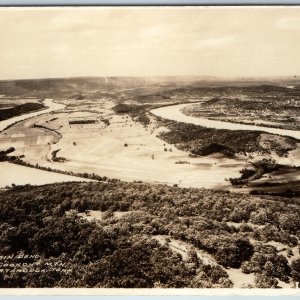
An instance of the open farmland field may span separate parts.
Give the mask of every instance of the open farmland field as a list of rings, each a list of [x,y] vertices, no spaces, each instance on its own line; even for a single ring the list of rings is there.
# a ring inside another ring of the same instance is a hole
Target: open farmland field
[[[139,180],[153,182],[162,182],[184,186],[208,187],[223,188],[231,185],[223,179],[238,175],[238,171],[246,161],[246,157],[229,158],[216,156],[192,158],[186,152],[182,151],[158,138],[157,134],[165,129],[158,126],[155,119],[151,119],[151,124],[147,126],[135,121],[128,115],[116,115],[109,109],[103,111],[103,106],[99,105],[102,111],[97,113],[91,111],[81,103],[82,112],[77,108],[75,112],[67,106],[66,112],[57,112],[53,114],[40,116],[21,122],[10,128],[0,135],[0,144],[2,149],[15,148],[14,155],[24,155],[23,160],[32,164],[68,171],[93,173],[103,176],[130,181]],[[96,124],[68,124],[72,120],[77,120],[88,118],[96,119],[100,122]],[[52,160],[52,152],[58,150],[57,156],[66,159],[62,162],[56,162]],[[102,119],[109,120],[109,125],[105,124]],[[206,173],[198,172],[202,169],[206,169]],[[180,165],[180,161],[186,162]]]
[[[157,131],[154,124],[145,128],[142,124],[135,122],[129,117],[114,116],[110,121],[110,125],[100,131],[95,131],[82,128],[73,128],[67,133],[62,133],[65,138],[61,139],[55,147],[61,149],[59,153],[69,161],[64,165],[78,167],[83,169],[88,167],[92,172],[104,174],[109,177],[118,178],[128,181],[139,180],[153,182],[162,182],[187,186],[197,186],[218,187],[224,184],[224,176],[230,176],[241,167],[243,160],[232,160],[224,158],[220,160],[214,157],[193,159],[189,158],[188,154],[177,149],[172,145],[168,144],[156,137]],[[202,177],[198,171],[201,167],[201,163],[206,171],[205,176]],[[187,164],[175,164],[179,161],[187,161]],[[231,168],[226,168],[227,163],[231,165]]]
[[[234,124],[223,122],[217,128],[210,131],[204,126],[213,127],[216,121],[203,118],[195,127],[189,127],[189,118],[182,109],[189,109],[197,104],[184,104],[174,105],[182,98],[182,102],[188,101],[194,103],[198,99],[203,105],[215,101],[211,98],[217,95],[224,89],[221,87],[197,88],[196,83],[180,83],[180,89],[176,88],[174,83],[170,82],[166,85],[152,82],[144,84],[144,88],[134,86],[131,81],[128,88],[110,87],[99,93],[94,82],[93,89],[82,92],[70,92],[51,103],[56,107],[54,111],[45,112],[19,122],[0,133],[0,149],[4,151],[12,146],[15,151],[9,155],[21,157],[22,161],[30,165],[58,170],[63,172],[86,173],[129,181],[143,181],[157,183],[176,184],[183,187],[200,187],[232,190],[229,178],[238,178],[241,170],[257,159],[271,158],[292,168],[298,166],[299,145],[295,139],[272,134],[283,129],[256,127],[251,132],[251,125],[247,125],[247,133],[232,131]],[[297,173],[292,170],[285,179],[275,176],[267,189],[277,185],[273,182],[292,182],[293,191],[299,179]],[[255,88],[238,88],[240,93],[254,96]],[[297,135],[297,131],[288,130],[286,134]],[[222,130],[223,123],[229,125],[229,129]],[[271,134],[259,133],[257,129],[265,130]],[[230,93],[238,92],[233,88],[229,88]],[[203,98],[204,92],[212,97]],[[184,93],[191,98],[181,97]],[[286,190],[284,186],[280,188],[281,192]],[[265,177],[258,180],[269,180]],[[194,132],[190,137],[188,132]],[[247,191],[243,187],[240,191]]]
[[[32,168],[29,168],[13,164],[9,164],[8,162],[2,162],[0,165],[1,178],[0,181],[0,188],[4,188],[12,185],[23,185],[30,184],[41,185],[45,184],[58,182],[77,181],[88,181],[90,180],[79,178],[74,176],[70,176],[62,174],[53,173]]]

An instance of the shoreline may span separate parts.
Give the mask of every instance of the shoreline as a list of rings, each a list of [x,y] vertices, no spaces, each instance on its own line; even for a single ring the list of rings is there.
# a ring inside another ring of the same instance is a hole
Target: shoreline
[[[192,124],[209,128],[222,129],[232,130],[259,131],[268,133],[276,135],[286,136],[294,138],[300,141],[300,131],[288,130],[281,129],[277,128],[270,128],[261,126],[229,122],[219,121],[201,117],[202,118],[185,115],[182,111],[188,104],[176,104],[178,105],[173,105],[152,109],[150,112],[156,116],[165,119],[180,122]]]

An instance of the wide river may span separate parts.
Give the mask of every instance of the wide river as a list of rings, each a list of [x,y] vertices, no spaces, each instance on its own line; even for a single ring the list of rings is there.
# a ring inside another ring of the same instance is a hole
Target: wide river
[[[17,122],[22,121],[29,118],[34,117],[39,115],[62,109],[66,106],[65,105],[58,103],[53,102],[53,99],[50,99],[48,98],[44,100],[43,103],[47,108],[45,109],[30,113],[14,117],[0,122],[0,131],[2,131],[8,127],[9,126]]]
[[[261,126],[241,124],[233,123],[222,121],[212,120],[205,118],[189,116],[182,112],[183,108],[190,104],[181,104],[175,105],[162,107],[151,110],[152,113],[157,116],[165,119],[172,120],[179,122],[188,123],[196,125],[204,126],[205,127],[218,129],[239,130],[261,131],[265,132],[285,136],[289,136],[300,140],[300,131],[288,130],[281,129],[275,128],[270,128]]]
[[[73,176],[40,170],[19,165],[15,165],[7,162],[0,162],[0,171],[1,175],[0,180],[0,188],[4,188],[5,186],[9,186],[13,183],[18,185],[27,184],[45,184],[57,182],[68,181],[91,181],[86,179]],[[43,104],[48,108],[30,113],[8,119],[0,122],[0,131],[2,131],[9,126],[17,122],[25,120],[29,118],[61,109],[66,106],[52,101],[52,99],[44,99]]]
[[[188,104],[181,104],[154,109],[151,112],[157,116],[167,119],[182,122],[213,128],[235,130],[257,130],[282,135],[289,136],[300,139],[300,131],[285,130],[251,125],[237,124],[226,122],[210,120],[203,118],[198,118],[186,115],[181,111]],[[225,177],[231,177],[235,175],[241,167],[240,164],[243,162],[238,162],[232,167],[226,167],[226,162],[220,163],[212,163],[212,167],[205,169],[205,172],[199,172],[199,167],[192,163],[190,170],[188,165],[177,168],[170,172],[175,175],[174,182],[180,180],[182,186],[194,186],[195,181],[198,187],[210,187],[209,183],[218,186],[222,183]],[[0,171],[5,180],[0,180],[0,188],[13,183],[18,184],[41,184],[65,181],[89,181],[84,179],[61,174],[48,172],[11,164],[5,162],[0,164]],[[42,110],[16,117],[0,122],[0,132],[8,126],[20,121],[43,114],[63,109],[65,105],[53,102],[53,99],[46,99],[42,102],[47,108]],[[178,153],[174,158],[170,158],[164,162],[169,163],[169,166],[176,168],[174,163],[182,154]],[[169,181],[170,175],[167,171],[167,176],[163,178],[163,182]],[[153,164],[153,169],[156,175],[159,168],[155,169],[155,162],[160,160],[154,160]],[[200,157],[198,164],[207,163],[207,158],[202,162]],[[215,178],[218,173],[220,178]],[[213,178],[212,182],[209,181]]]

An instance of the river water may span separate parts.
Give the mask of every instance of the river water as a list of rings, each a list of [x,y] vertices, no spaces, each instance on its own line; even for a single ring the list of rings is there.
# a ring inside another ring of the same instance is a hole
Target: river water
[[[300,140],[300,131],[288,130],[281,129],[275,128],[270,128],[261,126],[241,124],[226,122],[224,121],[212,120],[205,118],[189,116],[182,112],[183,108],[187,106],[187,104],[179,104],[177,105],[167,106],[151,110],[151,114],[152,113],[157,116],[162,118],[179,122],[188,123],[202,126],[210,128],[220,129],[235,130],[240,130],[261,131],[273,134],[292,137]]]
[[[181,104],[154,109],[150,112],[160,117],[171,120],[199,125],[212,128],[235,130],[258,130],[270,133],[294,137],[300,139],[300,132],[296,131],[278,129],[259,126],[239,124],[210,120],[203,118],[198,118],[186,115],[181,111],[188,104]],[[180,178],[184,175],[184,180],[179,184],[185,186],[210,187],[207,181],[202,183],[204,175],[206,181],[212,179],[215,185],[219,184],[224,181],[224,177],[234,177],[240,168],[239,162],[230,168],[219,166],[219,162],[216,161],[211,168],[206,169],[199,173],[199,168],[191,164],[192,171],[187,165],[178,167],[177,165],[173,172],[167,174],[170,180],[170,174],[174,174],[177,176],[182,175]],[[5,175],[6,180],[0,183],[0,188],[12,183],[21,184],[27,183],[36,184],[40,184],[64,181],[73,181],[77,179],[70,176],[54,173],[38,170],[21,166],[12,165],[7,163],[0,163],[0,172]],[[43,102],[48,108],[0,122],[0,130],[4,129],[15,122],[25,120],[32,117],[58,110],[63,109],[64,105],[56,103],[51,99],[45,99]],[[177,158],[169,161],[169,166],[173,166]],[[76,180],[85,181],[82,178]],[[220,178],[217,177],[218,172]],[[204,161],[207,162],[207,157]]]
[[[89,180],[73,176],[40,170],[19,165],[15,165],[7,162],[0,162],[0,171],[1,175],[0,182],[0,188],[4,188],[6,186],[10,186],[12,183],[17,184],[45,184],[57,182],[68,181],[89,181]],[[8,119],[0,122],[0,131],[2,131],[8,126],[20,121],[43,114],[62,109],[66,106],[52,101],[54,99],[44,99],[43,104],[48,108],[30,113]]]
[[[29,118],[37,116],[41,114],[49,113],[50,112],[59,110],[64,108],[66,106],[65,105],[58,103],[53,102],[53,99],[50,99],[48,98],[44,100],[43,103],[47,108],[45,109],[26,114],[14,117],[0,122],[0,131],[2,131],[8,127],[9,126],[17,122],[25,120]]]

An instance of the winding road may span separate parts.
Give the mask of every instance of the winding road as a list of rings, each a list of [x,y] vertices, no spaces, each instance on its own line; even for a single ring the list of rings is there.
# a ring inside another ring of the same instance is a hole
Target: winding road
[[[183,108],[190,104],[179,104],[177,105],[172,105],[154,109],[150,111],[150,112],[159,117],[170,120],[202,126],[210,128],[220,129],[235,130],[241,130],[260,131],[269,133],[277,135],[293,137],[293,138],[300,139],[300,131],[288,130],[281,129],[277,128],[270,128],[261,126],[241,124],[226,122],[224,121],[212,120],[205,118],[189,116],[182,112]]]

